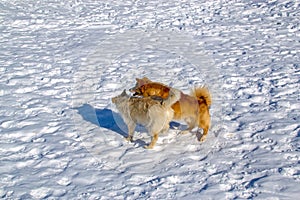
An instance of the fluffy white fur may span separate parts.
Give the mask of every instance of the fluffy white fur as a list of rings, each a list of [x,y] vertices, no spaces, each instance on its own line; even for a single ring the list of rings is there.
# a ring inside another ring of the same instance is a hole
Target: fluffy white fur
[[[141,97],[131,97],[127,94],[125,90],[119,95],[111,99],[116,106],[128,128],[128,135],[127,140],[132,141],[134,131],[137,124],[143,125],[152,135],[152,140],[150,144],[145,148],[153,148],[153,147],[157,141],[159,133],[167,131],[169,128],[169,123],[173,118],[174,112],[171,107],[174,103],[180,99],[180,91],[175,89],[171,89],[169,95],[166,99],[156,100],[151,97],[139,98]]]

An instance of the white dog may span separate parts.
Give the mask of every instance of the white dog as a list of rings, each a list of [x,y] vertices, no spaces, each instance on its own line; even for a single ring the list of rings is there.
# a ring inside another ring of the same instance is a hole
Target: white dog
[[[150,149],[156,144],[158,137],[159,133],[167,131],[169,128],[169,123],[173,118],[174,112],[171,107],[174,103],[180,99],[181,94],[179,90],[172,88],[169,93],[169,95],[166,99],[156,100],[152,97],[143,97],[145,98],[137,97],[131,97],[127,94],[125,90],[119,95],[111,99],[116,106],[122,117],[128,127],[128,135],[127,140],[132,141],[134,131],[137,123],[138,124],[145,126],[148,131],[152,134],[152,139],[151,143],[147,146],[144,147]]]

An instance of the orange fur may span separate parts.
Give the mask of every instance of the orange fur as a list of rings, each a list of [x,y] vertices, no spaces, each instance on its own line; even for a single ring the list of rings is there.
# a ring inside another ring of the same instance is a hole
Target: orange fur
[[[207,135],[210,124],[210,119],[209,108],[211,104],[211,97],[209,92],[206,87],[200,87],[192,89],[192,96],[188,95],[181,92],[181,98],[177,102],[172,105],[172,109],[174,110],[174,120],[184,120],[188,125],[188,130],[191,131],[195,127],[199,127],[203,129],[203,133],[199,140],[204,141]],[[169,93],[170,87],[158,82],[153,82],[145,77],[142,79],[136,79],[137,82],[135,87],[131,88],[130,91],[134,93],[134,95],[142,96],[146,97],[151,96],[156,96],[160,97],[164,99],[168,97]]]
[[[129,91],[134,93],[134,95],[143,96],[145,97],[150,96],[156,96],[160,97],[164,99],[168,97],[170,88],[167,86],[163,84],[157,82],[153,82],[146,77],[142,78],[143,79],[136,78],[136,84],[133,88],[129,89]]]
[[[210,107],[212,102],[211,96],[209,92],[208,88],[204,87],[197,87],[199,88],[194,88],[191,95],[197,98],[197,100],[203,102],[204,104],[205,102],[207,106]]]

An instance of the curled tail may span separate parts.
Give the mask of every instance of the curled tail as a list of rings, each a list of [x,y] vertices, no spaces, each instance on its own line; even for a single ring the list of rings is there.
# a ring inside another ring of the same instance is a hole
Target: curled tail
[[[168,107],[172,106],[175,103],[181,98],[181,93],[178,89],[172,88],[170,88],[169,94],[167,98],[165,100],[164,99],[162,103]]]
[[[192,94],[191,95],[197,98],[197,99],[199,103],[199,104],[204,103],[209,107],[211,106],[212,101],[210,93],[207,87],[203,86],[204,87],[199,87],[195,88],[192,90]]]

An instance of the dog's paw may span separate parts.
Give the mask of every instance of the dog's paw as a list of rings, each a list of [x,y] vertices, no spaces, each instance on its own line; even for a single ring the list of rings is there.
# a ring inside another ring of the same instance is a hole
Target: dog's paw
[[[207,136],[203,135],[198,138],[199,142],[204,142],[206,138],[206,137]]]
[[[190,132],[189,130],[184,130],[180,131],[180,134],[186,134]]]
[[[129,136],[124,139],[127,141],[132,142],[133,140],[132,136]]]
[[[144,148],[147,149],[153,149],[153,146],[151,145],[145,145]]]

